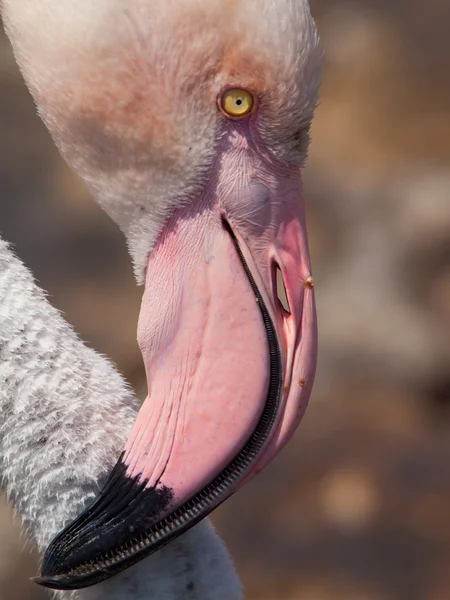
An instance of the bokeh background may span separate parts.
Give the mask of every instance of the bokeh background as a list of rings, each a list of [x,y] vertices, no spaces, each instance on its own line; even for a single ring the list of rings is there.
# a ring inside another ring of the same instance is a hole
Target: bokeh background
[[[320,363],[311,405],[295,439],[269,469],[216,512],[213,518],[231,550],[251,600],[449,600],[450,592],[450,3],[446,0],[312,0],[312,8],[318,22],[326,55],[321,101],[313,129],[313,142],[305,175],[310,235],[320,322]],[[140,299],[121,236],[91,200],[81,184],[61,161],[40,121],[18,73],[6,38],[0,33],[0,232],[9,240],[84,339],[113,358],[140,394],[143,389],[143,371],[134,336]],[[0,600],[38,600],[47,596],[27,580],[36,570],[35,559],[13,521],[11,508],[3,501],[0,512]]]

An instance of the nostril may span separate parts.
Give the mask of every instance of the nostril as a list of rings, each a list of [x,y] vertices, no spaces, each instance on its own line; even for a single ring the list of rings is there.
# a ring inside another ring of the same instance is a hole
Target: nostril
[[[277,266],[276,271],[276,282],[277,296],[284,310],[289,314],[291,314],[291,312],[288,300],[285,286],[284,281],[281,270]]]

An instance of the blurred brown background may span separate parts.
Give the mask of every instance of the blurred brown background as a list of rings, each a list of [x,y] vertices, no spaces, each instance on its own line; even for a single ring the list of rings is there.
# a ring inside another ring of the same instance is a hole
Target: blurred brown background
[[[218,511],[213,518],[232,551],[251,600],[449,600],[450,594],[450,3],[446,0],[314,0],[311,5],[318,22],[326,53],[322,98],[313,130],[313,141],[305,181],[320,324],[320,363],[311,405],[295,439],[269,469]],[[140,299],[121,236],[60,159],[34,111],[33,104],[19,76],[5,38],[0,33],[0,232],[10,242],[86,341],[111,356],[140,392],[143,386],[143,373],[134,334]],[[26,579],[35,572],[34,561],[12,523],[11,510],[4,504],[0,511],[0,600],[36,600],[46,596]]]

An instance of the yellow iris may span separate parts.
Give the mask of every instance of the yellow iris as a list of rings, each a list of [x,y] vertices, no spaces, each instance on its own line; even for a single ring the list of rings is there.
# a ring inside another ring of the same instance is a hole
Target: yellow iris
[[[246,90],[239,88],[233,88],[225,91],[222,97],[221,103],[223,111],[229,116],[237,118],[245,116],[250,113],[254,105],[254,99],[252,94]]]

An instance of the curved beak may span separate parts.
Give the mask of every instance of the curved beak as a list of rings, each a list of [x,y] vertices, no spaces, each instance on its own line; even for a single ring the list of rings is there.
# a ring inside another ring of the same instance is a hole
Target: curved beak
[[[147,373],[148,394],[120,458],[104,488],[94,503],[52,541],[45,555],[39,584],[56,589],[75,589],[93,585],[136,563],[193,526],[256,474],[273,458],[294,432],[306,408],[314,378],[317,356],[317,337],[313,282],[311,276],[300,175],[294,171],[247,161],[241,181],[229,177],[233,166],[224,159],[217,168],[216,181],[195,203],[178,210],[169,220],[148,258],[146,282],[137,334]]]

